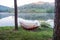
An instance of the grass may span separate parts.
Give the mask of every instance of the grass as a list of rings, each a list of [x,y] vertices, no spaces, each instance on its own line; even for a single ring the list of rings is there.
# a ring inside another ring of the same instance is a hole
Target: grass
[[[19,27],[19,30],[18,31],[14,31],[14,27],[0,27],[0,40],[48,40],[52,39],[53,31],[51,28],[43,28],[39,29],[41,28],[35,29],[38,31],[28,31],[23,29]]]

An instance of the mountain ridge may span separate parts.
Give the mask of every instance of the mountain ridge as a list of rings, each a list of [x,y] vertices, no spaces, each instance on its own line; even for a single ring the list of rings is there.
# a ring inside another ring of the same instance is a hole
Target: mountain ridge
[[[14,9],[6,6],[0,5],[0,12],[8,12],[12,9]]]
[[[45,11],[46,9],[47,11],[50,10],[51,12],[54,11],[54,4],[51,4],[51,3],[45,2],[43,4],[40,4],[38,3],[38,4],[35,4],[35,3],[30,3],[30,4],[27,4],[23,6],[18,7],[18,9],[20,10],[20,12],[30,13],[29,12],[36,12],[36,13],[41,13],[40,11],[42,11],[42,12],[44,11],[47,12]],[[52,8],[52,9],[51,9]],[[52,10],[53,9],[53,10]],[[51,10],[52,10],[52,11]]]
[[[38,1],[40,2],[35,2],[21,6],[18,7],[18,12],[21,13],[54,13],[55,4],[53,3],[44,2]],[[14,8],[11,8],[6,6],[0,5],[0,12],[14,12]]]

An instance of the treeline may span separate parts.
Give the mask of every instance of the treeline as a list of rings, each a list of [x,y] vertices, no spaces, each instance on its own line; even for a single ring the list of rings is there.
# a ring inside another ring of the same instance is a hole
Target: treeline
[[[40,4],[36,4],[30,3],[32,4],[27,4],[23,6],[18,7],[18,12],[21,13],[54,13],[54,9],[55,7],[53,3],[46,3]],[[1,6],[0,4],[0,12],[14,12],[14,8],[10,8],[5,6]]]
[[[36,4],[30,3],[32,4],[23,5],[25,6],[18,7],[19,11],[19,12],[28,13],[54,13],[54,6],[55,8],[54,3],[46,3],[40,4]]]

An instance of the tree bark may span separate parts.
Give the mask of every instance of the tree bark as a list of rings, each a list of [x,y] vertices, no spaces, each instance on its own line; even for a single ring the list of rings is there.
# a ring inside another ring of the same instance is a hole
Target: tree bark
[[[14,0],[14,6],[15,10],[14,8],[15,12],[15,30],[18,30],[18,22],[17,15],[18,17],[17,10],[17,0]]]
[[[53,40],[60,40],[60,0],[55,0],[55,14],[54,25],[55,25],[54,28],[54,33]]]

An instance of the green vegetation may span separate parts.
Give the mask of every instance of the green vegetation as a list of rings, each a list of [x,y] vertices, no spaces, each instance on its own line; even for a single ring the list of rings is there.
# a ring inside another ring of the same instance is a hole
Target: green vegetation
[[[41,22],[41,27],[47,28],[51,28],[51,25],[45,22]]]
[[[54,3],[46,3],[40,4],[36,4],[30,3],[32,4],[28,4],[18,7],[18,12],[21,13],[54,13]],[[0,5],[0,12],[11,12],[9,13],[14,12],[14,8],[10,8],[5,6]]]
[[[53,31],[51,28],[47,28],[41,27],[43,28],[37,28],[36,30],[32,31],[25,30],[20,27],[19,26],[19,30],[17,31],[14,30],[14,27],[10,27],[6,26],[8,27],[0,27],[0,40],[51,40],[52,39]]]
[[[54,3],[46,3],[40,4],[36,4],[30,3],[32,4],[28,4],[23,6],[18,7],[18,9],[19,9],[21,13],[54,13]]]

